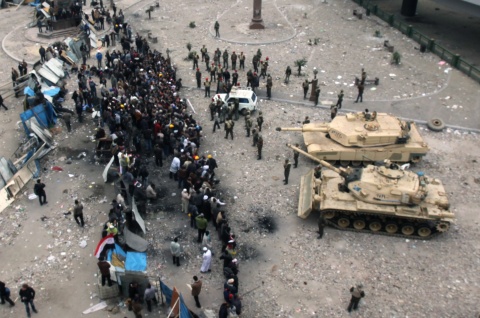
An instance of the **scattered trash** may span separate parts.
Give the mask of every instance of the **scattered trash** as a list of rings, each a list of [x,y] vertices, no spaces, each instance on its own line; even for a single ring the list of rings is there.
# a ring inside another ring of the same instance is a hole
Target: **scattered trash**
[[[437,64],[442,66],[446,64],[446,62],[445,61],[441,61]]]
[[[63,168],[62,168],[58,166],[54,166],[50,169],[53,171],[63,171]]]
[[[71,178],[75,176],[73,174],[69,174],[67,175]]]
[[[38,196],[33,193],[31,194],[29,194],[28,197],[29,200],[33,200],[38,198]]]
[[[83,157],[86,157],[86,152],[84,152],[80,153],[77,157],[79,159]]]
[[[86,240],[82,240],[79,244],[79,245],[81,248],[85,248],[87,245],[87,241]]]
[[[47,216],[43,216],[39,219],[44,222],[47,218],[48,220],[48,217]]]
[[[63,213],[65,217],[72,214],[71,211],[67,211],[69,212]]]

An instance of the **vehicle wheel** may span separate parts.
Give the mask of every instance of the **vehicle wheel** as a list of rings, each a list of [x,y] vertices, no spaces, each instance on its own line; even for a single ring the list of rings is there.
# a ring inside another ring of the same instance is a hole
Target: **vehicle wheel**
[[[362,165],[362,162],[360,161],[352,161],[351,163],[353,167],[358,167]]]
[[[371,161],[363,161],[362,163],[364,167],[368,167],[366,166],[371,165],[374,163]]]
[[[334,166],[338,165],[337,164],[337,161],[335,160],[326,160],[328,163]]]
[[[339,219],[338,219],[337,223],[341,228],[345,228],[349,227],[350,223],[350,220],[346,218],[341,218]]]
[[[430,130],[438,132],[442,131],[445,127],[445,125],[442,119],[438,118],[433,118],[427,122],[427,126]]]
[[[350,163],[350,161],[346,160],[341,160],[340,163],[341,166],[344,167],[348,167],[348,166]]]
[[[353,222],[353,227],[357,230],[362,230],[366,227],[366,223],[365,221],[361,219],[358,219]]]
[[[243,116],[246,116],[248,112],[247,108],[243,108],[240,112]]]
[[[430,228],[426,225],[421,225],[417,231],[417,232],[420,237],[426,237],[430,236],[432,232]]]
[[[415,231],[415,230],[414,226],[413,226],[409,224],[405,224],[407,225],[403,225],[401,229],[402,234],[407,235],[412,235]]]
[[[331,219],[335,217],[335,212],[333,211],[328,211],[324,213],[323,212],[325,219]]]
[[[436,225],[436,229],[440,232],[443,232],[441,233],[448,231],[450,227],[450,224],[446,222],[441,222]]]
[[[387,223],[387,225],[385,227],[385,231],[390,234],[393,234],[397,232],[398,230],[398,225],[394,223]]]
[[[369,223],[369,228],[372,232],[376,232],[381,230],[382,226],[381,222],[379,221],[373,221]]]

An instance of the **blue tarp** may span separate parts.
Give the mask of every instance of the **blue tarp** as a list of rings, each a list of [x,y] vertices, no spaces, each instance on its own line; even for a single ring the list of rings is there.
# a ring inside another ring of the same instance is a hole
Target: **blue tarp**
[[[35,92],[28,86],[24,88],[24,94],[28,96],[34,96],[35,94]]]
[[[180,318],[191,318],[191,316],[189,312],[188,307],[186,306],[182,295],[180,293]]]
[[[20,119],[22,120],[25,131],[28,137],[31,133],[29,129],[26,125],[25,122],[29,120],[30,118],[35,117],[37,120],[41,128],[48,129],[56,124],[57,120],[57,116],[53,108],[53,106],[50,102],[46,101],[45,104],[41,104],[34,107],[20,114]]]
[[[117,254],[118,258],[125,260],[125,271],[146,271],[147,267],[147,258],[146,253],[132,252],[126,252],[117,244],[115,244],[114,254]],[[109,250],[107,254],[107,260],[111,262],[113,250]]]
[[[147,267],[147,258],[146,253],[134,252],[127,252],[127,254],[125,264],[125,270],[128,271],[146,271]]]
[[[171,303],[172,296],[173,294],[173,290],[171,289],[161,281],[160,282],[160,287],[162,292],[166,299],[166,303],[169,304]]]
[[[48,96],[52,96],[52,97],[56,95],[60,92],[60,88],[58,87],[54,87],[47,89],[41,92],[43,93],[43,94]]]

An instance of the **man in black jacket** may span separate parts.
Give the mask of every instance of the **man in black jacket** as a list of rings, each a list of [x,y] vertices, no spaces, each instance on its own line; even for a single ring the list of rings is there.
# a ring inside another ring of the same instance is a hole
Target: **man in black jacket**
[[[46,198],[45,185],[43,182],[42,184],[40,179],[38,179],[37,182],[34,187],[34,192],[39,198],[40,205],[47,204]]]
[[[35,291],[34,289],[28,286],[28,284],[23,284],[21,290],[20,288],[19,295],[21,300],[25,305],[26,310],[27,314],[27,317],[31,317],[29,305],[29,303],[34,313],[38,313],[34,305]]]
[[[5,304],[5,301],[9,302],[10,305],[13,306],[16,304],[10,299],[10,290],[6,288],[6,286],[4,282],[0,281],[0,294],[1,304]]]

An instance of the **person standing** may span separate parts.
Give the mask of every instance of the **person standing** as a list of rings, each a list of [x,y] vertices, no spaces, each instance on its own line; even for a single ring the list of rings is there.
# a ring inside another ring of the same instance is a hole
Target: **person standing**
[[[266,83],[267,91],[267,97],[270,101],[271,97],[271,91],[273,84],[272,78],[269,73],[267,77],[267,85]]]
[[[261,132],[262,130],[262,126],[264,121],[263,116],[262,110],[261,112],[260,110],[257,118],[258,131]]]
[[[286,159],[284,165],[283,164],[284,170],[284,178],[286,178],[282,181],[284,181],[284,185],[286,185],[288,184],[288,180],[291,166],[291,162],[290,164],[289,159]]]
[[[232,141],[234,137],[233,132],[234,123],[232,119],[230,118],[228,118],[225,122],[224,127],[226,134],[225,139],[228,139],[228,135],[232,136],[231,137],[231,139]]]
[[[103,55],[100,51],[101,50],[97,50],[96,56],[95,56],[97,61],[97,65],[98,69],[101,69],[102,65],[102,61]]]
[[[359,103],[358,102],[360,98],[360,102],[363,102],[363,96],[364,88],[364,84],[360,83],[357,87],[358,89],[358,93],[355,103]]]
[[[194,281],[191,286],[192,288],[192,296],[194,297],[196,305],[197,308],[201,308],[201,305],[199,301],[199,295],[201,291],[202,285],[202,281],[198,279],[198,277],[197,276],[193,276],[193,279]]]
[[[294,168],[297,168],[298,164],[299,152],[295,150],[293,150],[294,162]],[[298,148],[299,146],[298,142],[297,144],[294,145]]]
[[[35,290],[27,284],[25,282],[19,292],[19,295],[21,300],[25,305],[26,310],[27,314],[27,317],[31,318],[30,310],[30,306],[34,313],[38,313],[38,312],[35,307],[34,302],[35,294]]]
[[[310,122],[309,116],[306,116],[304,121],[302,123],[303,125],[311,123]]]
[[[147,310],[150,312],[152,312],[152,300],[157,306],[158,302],[158,301],[156,297],[157,290],[154,286],[153,288],[149,282],[145,290],[144,295],[144,299],[147,305]]]
[[[215,112],[214,117],[214,122],[213,133],[215,133],[216,129],[219,129],[220,131],[220,123],[219,112]]]
[[[337,95],[338,97],[337,102],[335,106],[339,108],[337,109],[341,109],[344,96],[344,92],[342,89],[338,95]]]
[[[210,250],[206,247],[203,247],[203,259],[201,269],[201,273],[206,273],[211,271],[210,267],[211,265],[212,254]]]
[[[1,304],[5,304],[5,300],[6,301],[11,305],[9,306],[15,306],[15,304],[10,298],[10,296],[11,292],[9,288],[7,288],[5,283],[1,281],[0,282],[0,296]]]
[[[246,58],[244,54],[242,53],[244,52],[241,52],[239,58],[239,63],[240,61],[239,68],[239,69],[244,70],[245,68],[245,58]]]
[[[48,203],[46,200],[45,184],[40,181],[42,180],[38,179],[37,182],[34,187],[34,193],[39,197],[39,201],[41,206]]]
[[[317,86],[315,90],[315,106],[317,106],[318,105],[320,93],[321,91],[319,86]]]
[[[81,225],[83,228],[84,226],[83,207],[83,204],[82,204],[77,200],[75,200],[74,211],[74,218],[78,225]]]
[[[363,286],[362,284],[358,284],[354,287],[351,287],[350,291],[351,295],[351,299],[348,308],[347,307],[348,312],[351,312],[353,308],[353,310],[357,310],[359,302],[365,295],[364,291],[363,290]]]
[[[318,230],[319,236],[316,238],[321,239],[323,236],[324,232],[324,228],[326,224],[326,221],[324,215],[321,213],[320,213],[318,221]]]
[[[205,96],[203,97],[210,97],[210,92],[211,80],[210,82],[208,78],[206,78],[204,84],[205,92]]]
[[[245,125],[246,133],[246,137],[250,137],[250,135],[251,129],[253,125],[252,120],[250,117],[250,115],[247,115],[246,118]]]
[[[0,93],[0,106],[4,108],[6,109],[4,110],[8,110],[8,109],[4,104],[4,100],[2,95]]]
[[[71,126],[71,119],[72,115],[70,113],[66,112],[62,114],[61,117],[64,121],[68,132],[71,132],[72,127]]]
[[[262,158],[263,139],[261,134],[259,134],[257,144],[257,149],[258,153],[257,160],[261,160]]]
[[[256,129],[254,129],[252,130],[253,142],[252,147],[256,147],[257,141],[258,143],[258,138],[259,134]]]
[[[289,83],[289,79],[292,72],[291,68],[289,67],[291,66],[287,66],[287,68],[285,72],[285,84],[288,84]]]
[[[332,104],[330,108],[331,112],[331,119],[333,120],[336,116],[338,111],[337,106],[333,105]]]
[[[195,219],[196,223],[197,231],[198,229],[198,234],[197,243],[201,243],[203,239],[204,234],[205,234],[208,223],[207,219],[205,218],[203,213],[200,213]]]
[[[98,267],[101,273],[101,280],[102,286],[105,286],[106,281],[108,281],[108,285],[110,288],[113,284],[111,278],[110,270],[111,266],[110,263],[105,260],[105,255],[104,257],[103,255],[99,257],[99,261],[97,264]]]
[[[304,98],[305,100],[309,89],[309,84],[310,84],[307,79],[302,83],[302,86],[304,94]]]
[[[178,242],[178,238],[175,238],[174,241],[172,241],[170,245],[170,249],[172,254],[173,260],[173,264],[179,266],[180,266],[180,262],[181,248],[180,244]]]
[[[204,62],[207,51],[207,49],[204,44],[200,51],[201,53],[201,62]]]
[[[45,58],[46,52],[45,48],[42,45],[39,50],[40,58],[40,62],[43,63],[45,62]]]
[[[214,25],[215,33],[215,37],[220,37],[219,29],[220,25],[217,20]]]
[[[229,316],[229,312],[230,304],[228,302],[224,302],[221,306],[219,312],[219,318],[228,318]]]
[[[188,214],[188,209],[189,203],[191,196],[187,189],[183,189],[182,194],[182,211],[186,214]]]
[[[200,89],[201,89],[201,75],[202,75],[198,67],[196,70],[196,76],[197,88]]]
[[[42,27],[43,27],[42,21],[39,19],[37,19],[37,25],[39,32],[39,33],[43,33]]]

